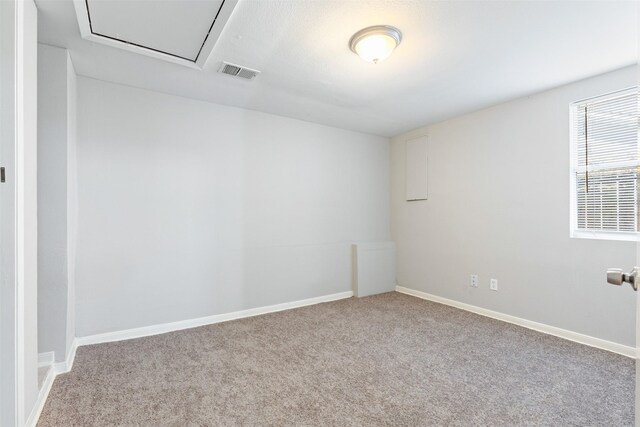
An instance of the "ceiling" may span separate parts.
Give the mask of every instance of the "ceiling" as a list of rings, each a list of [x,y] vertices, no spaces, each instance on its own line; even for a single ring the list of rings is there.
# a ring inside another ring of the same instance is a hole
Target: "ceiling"
[[[158,1],[150,7],[150,1],[127,1],[81,0],[90,16],[91,31],[96,34],[146,47],[195,62],[210,29],[224,1]]]
[[[35,0],[39,10],[39,42],[68,48],[77,73],[99,79],[217,103],[265,112],[377,135],[391,136],[471,111],[636,63],[638,48],[637,2],[631,1],[481,1],[350,0],[239,0],[202,70],[188,67],[82,39],[72,0]],[[145,36],[148,44],[162,43],[191,56],[195,38],[200,37],[205,15],[195,10],[212,10],[219,2],[211,0],[156,0],[171,9],[172,24],[186,29],[180,37],[165,37],[166,26],[153,26],[162,16],[142,20],[135,37]],[[348,40],[358,29],[375,24],[394,25],[403,31],[403,41],[391,57],[377,65],[364,62],[349,50]],[[134,9],[150,5],[150,0],[115,1],[110,20],[107,13],[101,25],[118,33],[118,23],[137,15]],[[249,81],[217,73],[222,60],[262,71],[256,79]],[[112,13],[125,5],[131,9]],[[107,0],[89,0],[99,5]]]

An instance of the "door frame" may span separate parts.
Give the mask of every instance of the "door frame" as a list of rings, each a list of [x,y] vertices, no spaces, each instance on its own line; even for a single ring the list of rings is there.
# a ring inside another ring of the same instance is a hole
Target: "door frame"
[[[18,284],[16,258],[17,253],[16,216],[17,195],[18,191],[16,179],[18,135],[17,104],[18,93],[17,76],[17,62],[18,36],[17,26],[19,5],[14,1],[0,1],[0,54],[2,59],[0,73],[0,165],[5,168],[6,182],[0,184],[0,255],[1,259],[0,274],[0,315],[2,320],[0,334],[0,425],[23,425],[23,420],[18,415],[24,413],[23,388],[20,360],[24,360],[21,350],[23,346],[20,340],[24,316],[24,305]]]
[[[24,427],[37,387],[37,347],[34,354],[34,341],[37,345],[37,330],[33,331],[34,312],[37,308],[33,293],[35,275],[34,268],[34,237],[37,230],[33,228],[35,187],[34,182],[36,165],[34,156],[36,116],[35,108],[35,47],[37,32],[37,10],[33,0],[0,0],[0,151],[0,166],[5,167],[5,182],[0,185],[0,425]]]
[[[635,363],[636,367],[635,390],[635,397],[634,401],[635,407],[635,426],[640,427],[640,299],[639,292],[634,293],[636,294],[636,345],[636,359]],[[636,266],[640,268],[640,235],[637,235],[636,246]],[[637,66],[637,86],[640,90],[640,62]],[[640,5],[637,9],[638,36],[640,34]],[[638,149],[640,154],[640,121],[638,124]],[[640,43],[638,43],[638,59],[640,60]]]

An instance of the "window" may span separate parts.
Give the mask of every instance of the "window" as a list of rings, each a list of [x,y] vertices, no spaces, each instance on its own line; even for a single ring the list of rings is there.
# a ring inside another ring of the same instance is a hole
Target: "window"
[[[638,200],[640,163],[638,153],[638,92],[635,88],[577,102],[571,104],[572,190],[572,237],[584,237],[626,240],[635,240],[639,227],[639,219]]]

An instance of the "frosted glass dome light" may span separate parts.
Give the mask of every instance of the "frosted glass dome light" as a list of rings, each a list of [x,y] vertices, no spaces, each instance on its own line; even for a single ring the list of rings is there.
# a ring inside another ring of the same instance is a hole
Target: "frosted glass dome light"
[[[366,61],[376,64],[390,56],[393,51],[400,43],[402,39],[402,35],[399,29],[391,26],[381,25],[364,28],[352,36],[349,43],[350,49]]]

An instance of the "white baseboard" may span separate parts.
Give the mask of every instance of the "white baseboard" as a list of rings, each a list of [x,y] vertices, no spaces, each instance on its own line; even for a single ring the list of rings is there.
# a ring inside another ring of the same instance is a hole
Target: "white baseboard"
[[[632,358],[636,359],[636,348],[612,342],[586,335],[513,316],[468,304],[400,286],[396,286],[396,291],[405,294],[450,306],[474,313],[520,326],[540,332],[572,341],[589,346],[616,353]]]
[[[339,293],[269,306],[181,321],[96,335],[82,337],[74,339],[64,362],[54,363],[54,352],[43,353],[39,355],[39,366],[51,365],[46,378],[40,391],[37,400],[26,424],[27,427],[35,427],[37,423],[56,376],[68,372],[72,369],[77,349],[80,346],[131,339],[154,335],[243,318],[301,307],[353,297],[353,291]]]
[[[78,347],[87,345],[124,340],[149,336],[227,321],[296,308],[353,297],[353,292],[349,291],[291,302],[228,313],[187,320],[156,325],[76,338],[73,341],[65,361],[52,364],[54,375],[64,374],[72,369]],[[53,362],[53,352],[51,356],[47,355]]]
[[[78,345],[78,339],[73,339],[71,346],[68,351],[66,360],[62,362],[54,363],[53,366],[53,370],[56,376],[60,374],[67,373],[72,369],[73,363],[75,359],[76,352]]]
[[[47,352],[39,353],[38,356],[38,366],[39,368],[51,365],[53,364],[55,358],[55,354],[52,350],[51,352]]]
[[[51,365],[46,378],[40,391],[35,405],[27,421],[26,426],[35,427],[46,401],[54,380],[57,375],[69,372],[72,368],[75,357],[76,351],[79,346],[124,340],[154,335],[243,318],[301,307],[352,297],[354,292],[349,291],[292,302],[193,319],[157,325],[77,338],[73,341],[65,362],[54,363],[53,352],[43,353],[38,357],[39,366]],[[579,343],[620,354],[632,358],[637,357],[635,348],[532,321],[456,301],[400,286],[396,286],[396,291],[408,295],[454,307],[488,317],[517,325]]]
[[[45,404],[54,381],[57,375],[69,372],[73,365],[78,344],[76,339],[74,339],[67,355],[67,359],[63,362],[55,363],[55,352],[47,352],[38,354],[38,368],[49,366],[45,379],[41,387],[35,404],[25,425],[27,427],[35,427],[37,424]]]
[[[353,291],[348,291],[334,294],[274,305],[210,316],[156,325],[112,332],[82,337],[77,338],[78,346],[88,345],[125,340],[155,335],[212,324],[243,318],[291,309],[326,302],[352,297]]]
[[[49,352],[45,353],[39,354],[39,367],[47,366],[44,360],[41,360],[40,356],[43,355],[43,359],[47,360],[51,357],[51,362],[47,363],[50,367],[43,383],[39,391],[36,401],[30,414],[25,424],[26,427],[34,427],[36,426],[50,391],[56,375],[53,368],[53,352]]]

